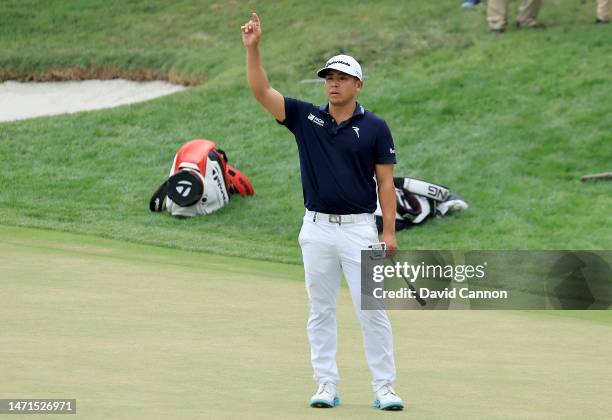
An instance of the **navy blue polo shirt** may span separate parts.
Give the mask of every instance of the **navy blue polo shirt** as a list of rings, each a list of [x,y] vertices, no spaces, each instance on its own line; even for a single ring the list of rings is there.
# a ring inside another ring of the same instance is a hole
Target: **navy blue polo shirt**
[[[385,121],[371,112],[367,111],[358,103],[352,117],[338,125],[328,112],[329,104],[319,107],[313,104],[291,98],[285,97],[285,109],[286,119],[279,123],[286,126],[295,136],[299,154],[304,203],[308,210],[332,214],[344,214],[375,213],[377,200],[375,176],[375,164],[396,164],[395,149],[390,131]]]

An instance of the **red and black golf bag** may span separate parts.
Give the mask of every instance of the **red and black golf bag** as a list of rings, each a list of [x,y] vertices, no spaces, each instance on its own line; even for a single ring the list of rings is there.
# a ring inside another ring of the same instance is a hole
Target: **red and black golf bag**
[[[226,205],[229,201],[232,194],[237,193],[244,197],[254,194],[253,187],[244,174],[227,163],[228,159],[224,151],[216,148],[216,144],[211,140],[197,139],[188,142],[180,148],[175,156],[168,179],[159,187],[150,200],[149,207],[152,212],[161,212],[166,210],[175,217],[183,218],[212,213]]]

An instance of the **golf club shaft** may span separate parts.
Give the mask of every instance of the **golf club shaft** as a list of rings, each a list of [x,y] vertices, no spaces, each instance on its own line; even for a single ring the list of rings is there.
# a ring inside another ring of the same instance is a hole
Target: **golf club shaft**
[[[415,294],[415,299],[422,307],[426,306],[426,302],[420,295],[411,283],[400,273],[399,273],[401,278],[403,279],[408,286],[411,291]],[[393,257],[389,256],[389,258],[394,265],[395,261]]]

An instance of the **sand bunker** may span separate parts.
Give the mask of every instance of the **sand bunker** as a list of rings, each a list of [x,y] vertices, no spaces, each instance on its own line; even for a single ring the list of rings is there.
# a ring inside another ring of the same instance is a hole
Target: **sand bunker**
[[[123,80],[91,80],[82,81],[23,83],[9,81],[0,84],[0,121],[10,121],[50,115],[54,115],[115,107],[121,105],[145,101],[179,91],[186,87],[161,81],[145,82],[138,82]]]

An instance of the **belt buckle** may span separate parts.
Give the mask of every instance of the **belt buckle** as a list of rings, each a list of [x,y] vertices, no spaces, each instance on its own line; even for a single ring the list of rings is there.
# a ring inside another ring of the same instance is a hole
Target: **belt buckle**
[[[329,222],[332,223],[336,223],[341,224],[341,216],[339,215],[330,214],[329,217]]]

